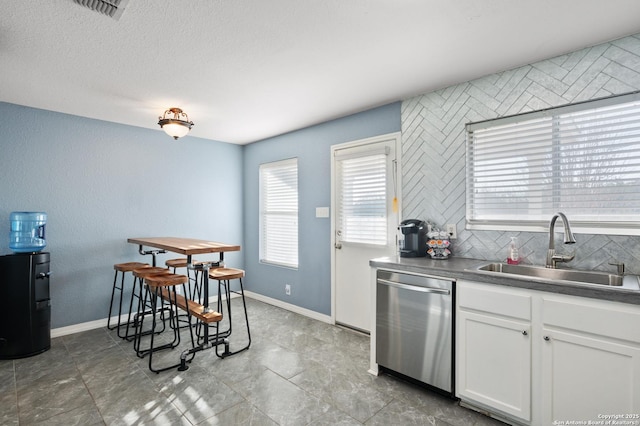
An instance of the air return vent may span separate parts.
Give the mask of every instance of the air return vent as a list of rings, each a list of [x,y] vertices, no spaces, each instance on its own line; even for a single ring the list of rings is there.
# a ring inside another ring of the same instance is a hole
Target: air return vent
[[[85,7],[113,18],[117,20],[121,16],[128,1],[129,0],[74,0],[74,2]]]

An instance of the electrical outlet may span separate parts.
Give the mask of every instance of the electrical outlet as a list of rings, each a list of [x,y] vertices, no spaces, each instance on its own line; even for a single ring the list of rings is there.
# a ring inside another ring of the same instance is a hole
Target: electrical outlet
[[[457,233],[455,224],[446,224],[446,231],[448,234],[450,239],[456,239],[457,237]]]
[[[291,286],[288,284],[286,284],[285,287],[285,294],[287,295],[291,295]]]

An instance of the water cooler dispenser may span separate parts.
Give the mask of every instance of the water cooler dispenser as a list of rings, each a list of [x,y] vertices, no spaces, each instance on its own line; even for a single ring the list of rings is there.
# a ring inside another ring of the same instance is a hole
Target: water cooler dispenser
[[[50,253],[19,253],[0,256],[0,359],[10,359],[31,356],[45,351],[50,348],[51,310],[49,290],[50,258]]]
[[[15,212],[11,214],[11,238],[9,246],[14,253],[0,256],[0,359],[13,359],[31,356],[49,350],[51,343],[51,309],[49,288],[50,266],[50,253],[40,251],[45,247],[44,232],[46,217],[45,213]]]

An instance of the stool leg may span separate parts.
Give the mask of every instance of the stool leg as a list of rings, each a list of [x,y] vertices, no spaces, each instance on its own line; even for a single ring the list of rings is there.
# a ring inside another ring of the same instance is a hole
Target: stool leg
[[[199,301],[196,298],[197,287],[197,283],[198,271],[194,269],[194,278],[191,278],[191,271],[188,267],[187,269],[187,276],[189,280],[188,281],[186,289],[187,290],[189,299],[196,301]]]
[[[140,350],[140,344],[143,333],[143,328],[145,312],[145,307],[147,302],[148,288],[146,288],[144,294],[144,298],[141,297],[139,300],[138,309],[138,313],[134,320],[135,329],[134,342],[134,349],[138,358],[143,356]],[[141,285],[140,292],[140,296],[142,296],[142,283]]]
[[[225,354],[228,353],[229,347],[228,340],[219,338],[217,330],[212,341],[209,333],[205,333],[205,336],[201,339],[200,335],[202,323],[199,320],[196,328],[197,344],[195,344],[192,333],[192,348],[183,351],[180,357],[180,364],[178,368],[179,371],[185,371],[189,368],[186,364],[191,362],[197,352],[204,350],[213,346],[216,346],[216,352],[217,354],[219,344],[225,346]],[[204,327],[208,329],[209,325],[204,324]],[[218,296],[220,299],[220,291]],[[190,355],[191,357],[187,359]]]
[[[121,333],[121,328],[125,326],[121,323],[120,319],[122,315],[121,311],[122,307],[123,296],[125,284],[125,273],[123,272],[122,274],[120,292],[120,301],[118,313],[118,320],[117,333],[118,337],[127,339],[128,335],[129,322],[131,317],[131,306],[135,289],[135,276],[134,278],[130,304],[128,317],[126,327],[125,333],[123,336]]]
[[[193,296],[193,300],[194,300],[200,304],[203,304],[202,297],[202,286],[203,288],[202,280],[202,276],[200,276],[200,280],[198,280],[199,271],[195,269],[194,274],[193,283],[193,290],[192,292]]]
[[[199,274],[200,271],[194,269],[194,287],[193,292],[195,301],[200,304],[204,304],[203,299],[203,288],[204,272]],[[205,336],[203,335],[204,327],[209,327],[209,325],[196,320],[196,335],[199,344],[204,343]]]
[[[187,286],[183,285],[182,287],[182,291],[185,296],[186,297],[191,300],[198,300],[194,298],[195,294],[195,291],[192,287],[191,281],[197,282],[197,278],[198,270],[195,271],[195,278],[191,278],[190,273],[190,269],[186,267],[187,273],[188,282]],[[183,323],[187,321],[191,322],[193,317],[189,314],[180,314],[180,316],[184,318],[186,316],[188,320],[182,320]],[[191,327],[191,324],[185,324],[181,328],[184,328],[188,326]],[[176,274],[177,267],[173,267],[173,273]],[[194,283],[194,288],[197,286]]]
[[[218,308],[219,312],[223,313],[223,303],[226,304],[227,310],[227,318],[229,326],[227,330],[219,332],[220,337],[227,337],[232,334],[231,304],[230,289],[230,285],[229,280],[219,280],[218,283],[219,289],[224,286],[224,291],[225,301],[223,302],[219,295],[218,302]]]
[[[176,315],[171,307],[175,304],[170,304],[169,308],[165,308],[163,299],[159,296],[159,290],[151,291],[149,288],[148,293],[151,294],[152,316],[152,326],[150,336],[151,340],[149,349],[142,351],[144,355],[147,353],[151,354],[159,350],[167,348],[174,348],[179,342],[179,335],[178,328],[176,325]],[[169,326],[174,332],[174,337],[172,342],[163,345],[159,347],[154,347],[154,336],[158,335],[164,331],[166,327],[164,323],[165,319],[158,321],[157,317],[159,313],[163,316],[165,310],[169,310]],[[156,326],[158,322],[162,322],[163,326],[162,330],[156,332]],[[158,310],[158,301],[160,301],[160,312]]]
[[[117,282],[118,270],[115,270],[113,286],[112,287],[112,291],[110,304],[108,316],[108,322],[107,327],[110,331],[111,330],[115,329],[119,324],[114,326],[111,325],[111,320],[113,304],[115,293],[115,291],[117,287]],[[118,321],[119,323],[119,318]]]
[[[156,317],[158,313],[157,310],[157,302],[155,293],[147,286],[145,286],[144,296],[139,303],[139,311],[134,320],[134,323],[136,331],[134,335],[134,349],[138,357],[142,358],[147,355],[150,351],[149,349],[141,349],[141,341],[143,336],[150,335],[153,343],[153,335],[157,335],[162,333],[166,330],[165,320],[160,321],[163,327],[159,330],[156,329],[157,320]],[[144,319],[146,315],[152,315],[152,324],[151,329],[147,331],[143,331],[144,325]],[[161,315],[164,315],[164,309],[161,310]],[[143,287],[142,282],[140,282],[140,287]],[[151,309],[146,310],[146,306]],[[142,293],[142,288],[140,290]]]
[[[215,329],[216,341],[224,344],[225,351],[221,354],[220,354],[218,349],[218,345],[215,346],[215,353],[219,358],[223,358],[230,354],[229,347],[229,342],[226,337],[221,335],[219,331],[219,327],[220,321],[215,323]],[[218,286],[218,309],[221,310],[221,287],[220,285],[221,281],[218,281],[219,285]]]
[[[151,334],[151,343],[149,353],[149,367],[150,371],[157,373],[178,367],[183,368],[185,361],[181,356],[179,361],[174,364],[160,368],[153,367],[153,353],[161,349],[174,348],[180,344],[180,329],[178,315],[177,293],[174,285],[169,291],[169,305],[170,319],[169,317],[170,326],[174,331],[174,341],[154,349],[153,342],[154,333]],[[190,320],[188,323],[192,348],[195,347],[195,342]],[[164,299],[161,298],[157,288],[155,302],[157,308],[157,300],[160,299],[162,309],[164,309]],[[191,317],[187,305],[187,314]],[[186,291],[183,283],[183,292]],[[193,356],[187,361],[190,362],[193,358]],[[153,320],[155,325],[155,314]]]
[[[187,309],[187,314],[189,318],[188,324],[189,324],[190,339],[191,341],[192,347],[195,347],[195,343],[192,325],[191,324],[191,318],[192,316],[190,311],[189,310],[189,306],[188,303],[186,307]],[[183,284],[183,292],[185,292],[186,291],[185,284]],[[177,305],[177,300],[176,302],[176,307]]]
[[[247,345],[239,349],[234,351],[230,351],[228,347],[225,348],[225,352],[223,354],[219,354],[216,346],[216,355],[221,358],[232,355],[236,354],[245,350],[249,349],[251,342],[251,336],[245,297],[244,292],[243,283],[241,278],[239,278],[240,292],[235,291],[231,290],[229,280],[226,280],[225,285],[225,291],[227,300],[227,304],[229,320],[229,325],[228,334],[221,333],[221,337],[227,337],[231,332],[231,299],[230,295],[232,292],[240,295],[242,300],[247,331],[248,341]],[[220,290],[219,292],[219,299],[220,297]]]
[[[195,284],[192,285],[192,281],[196,281],[198,270],[195,271],[195,279],[191,277],[191,272],[189,268],[186,268],[187,272],[187,283],[182,285],[182,292],[188,300],[195,300]],[[193,316],[188,312],[179,315],[183,318],[181,321],[183,324],[180,328],[192,327]]]
[[[242,278],[239,278],[240,290],[241,297],[243,305],[245,319],[246,323],[248,339],[248,343],[245,349],[248,349],[251,344],[251,339],[250,328],[247,309],[246,305],[246,301],[244,291]]]
[[[134,349],[139,347],[139,331],[138,327],[140,324],[140,333],[141,335],[142,322],[145,314],[148,313],[147,308],[151,308],[147,306],[146,297],[146,291],[143,296],[144,287],[142,278],[138,278],[139,288],[138,297],[138,303],[137,312],[134,316],[133,322],[134,328],[134,334],[133,338],[134,342]]]
[[[191,344],[191,348],[186,350],[181,353],[180,360],[178,368],[179,371],[186,371],[188,368],[187,363],[191,363],[195,356],[197,349],[196,341],[194,337],[193,329],[191,319],[192,321],[192,316],[188,303],[186,307],[188,318],[188,324],[190,335]],[[183,284],[183,292],[189,291],[191,295],[191,283],[189,279],[188,284],[189,290],[185,289],[185,284]],[[189,359],[186,358],[191,355]]]
[[[130,341],[134,338],[135,334],[129,334],[130,327],[132,324],[132,317],[135,324],[135,322],[138,315],[141,311],[141,305],[140,300],[142,296],[142,280],[134,276],[132,291],[130,300],[129,307],[127,322],[126,326],[125,335],[120,337]],[[138,298],[138,308],[137,312],[133,315],[133,304],[134,298]],[[139,283],[140,289],[138,294],[136,294],[136,284]]]

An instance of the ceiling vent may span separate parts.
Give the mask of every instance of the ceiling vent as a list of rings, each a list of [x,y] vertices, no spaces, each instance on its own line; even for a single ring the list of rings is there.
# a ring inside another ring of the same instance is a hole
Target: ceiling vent
[[[117,20],[121,16],[128,1],[129,0],[74,0],[74,2],[85,7],[113,18]]]

